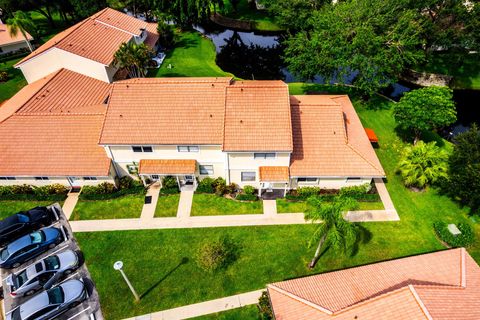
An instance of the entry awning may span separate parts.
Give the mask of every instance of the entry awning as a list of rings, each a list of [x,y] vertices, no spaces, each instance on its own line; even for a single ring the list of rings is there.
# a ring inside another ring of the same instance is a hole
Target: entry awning
[[[140,160],[139,167],[139,173],[144,175],[148,174],[165,175],[195,174],[196,168],[196,160],[159,160],[153,159],[155,160]]]
[[[259,168],[260,182],[289,182],[289,167],[285,166],[263,166]]]

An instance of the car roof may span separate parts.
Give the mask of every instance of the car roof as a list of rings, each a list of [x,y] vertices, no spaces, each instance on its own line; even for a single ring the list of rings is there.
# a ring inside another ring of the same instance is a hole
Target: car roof
[[[23,236],[12,242],[7,246],[8,250],[9,253],[12,254],[15,252],[24,248],[32,243],[31,240],[30,234],[26,234],[28,235]]]
[[[46,306],[49,305],[49,298],[47,292],[48,291],[44,291],[39,294],[36,295],[32,298],[23,303],[20,307],[20,310],[21,318],[24,319],[28,317],[41,309]]]
[[[3,229],[12,225],[18,222],[18,215],[16,214],[14,214],[0,221],[0,230],[4,230]]]

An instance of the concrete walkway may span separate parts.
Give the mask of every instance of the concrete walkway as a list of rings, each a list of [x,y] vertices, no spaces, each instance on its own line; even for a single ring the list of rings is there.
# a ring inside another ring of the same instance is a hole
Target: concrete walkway
[[[150,196],[151,198],[151,202],[147,204],[147,203],[144,204],[142,210],[141,214],[140,219],[153,219],[154,217],[155,211],[159,196],[160,188],[160,184],[157,182],[150,186],[147,191],[146,196],[146,197]]]
[[[194,191],[190,190],[184,190],[186,191],[181,191],[180,196],[179,203],[177,211],[177,218],[186,218],[190,217],[191,210],[193,199],[193,197]]]
[[[263,200],[263,209],[264,215],[274,217],[276,214],[277,216],[277,211],[276,200]]]
[[[71,216],[78,201],[80,192],[76,192],[74,193],[68,193],[67,198],[64,203],[62,209],[64,212],[67,219],[70,219]]]
[[[166,310],[158,312],[127,319],[128,320],[176,320],[187,319],[224,311],[258,303],[258,301],[262,293],[265,289],[259,290],[217,299],[204,302]]]

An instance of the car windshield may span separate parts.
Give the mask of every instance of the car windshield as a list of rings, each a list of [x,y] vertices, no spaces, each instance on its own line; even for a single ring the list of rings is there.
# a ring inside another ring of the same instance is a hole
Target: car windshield
[[[47,291],[49,299],[49,303],[52,304],[58,304],[63,303],[64,299],[64,295],[63,291],[61,287],[56,287],[52,289]]]
[[[32,244],[35,244],[43,242],[45,238],[43,231],[38,231],[30,234]]]
[[[11,315],[11,319],[14,320],[23,320],[21,319],[20,308],[18,308],[14,310]]]
[[[16,287],[18,288],[22,286],[28,279],[26,270],[23,271],[14,277],[16,283]]]
[[[44,260],[46,269],[49,270],[55,270],[59,269],[60,265],[60,262],[58,257],[56,256],[50,256]]]
[[[0,252],[0,256],[1,260],[5,261],[8,257],[9,255],[9,253],[6,247],[5,249],[4,249]]]
[[[30,220],[29,219],[26,215],[20,214],[18,214],[17,217],[19,222],[22,223],[26,223]]]

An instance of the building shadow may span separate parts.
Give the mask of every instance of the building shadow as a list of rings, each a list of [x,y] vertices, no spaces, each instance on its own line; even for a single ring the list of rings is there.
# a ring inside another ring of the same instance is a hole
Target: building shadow
[[[178,269],[183,265],[188,263],[189,261],[190,260],[186,257],[183,257],[179,263],[169,271],[161,278],[149,288],[142,294],[140,295],[140,299],[142,299],[155,289],[157,287],[166,279]]]

